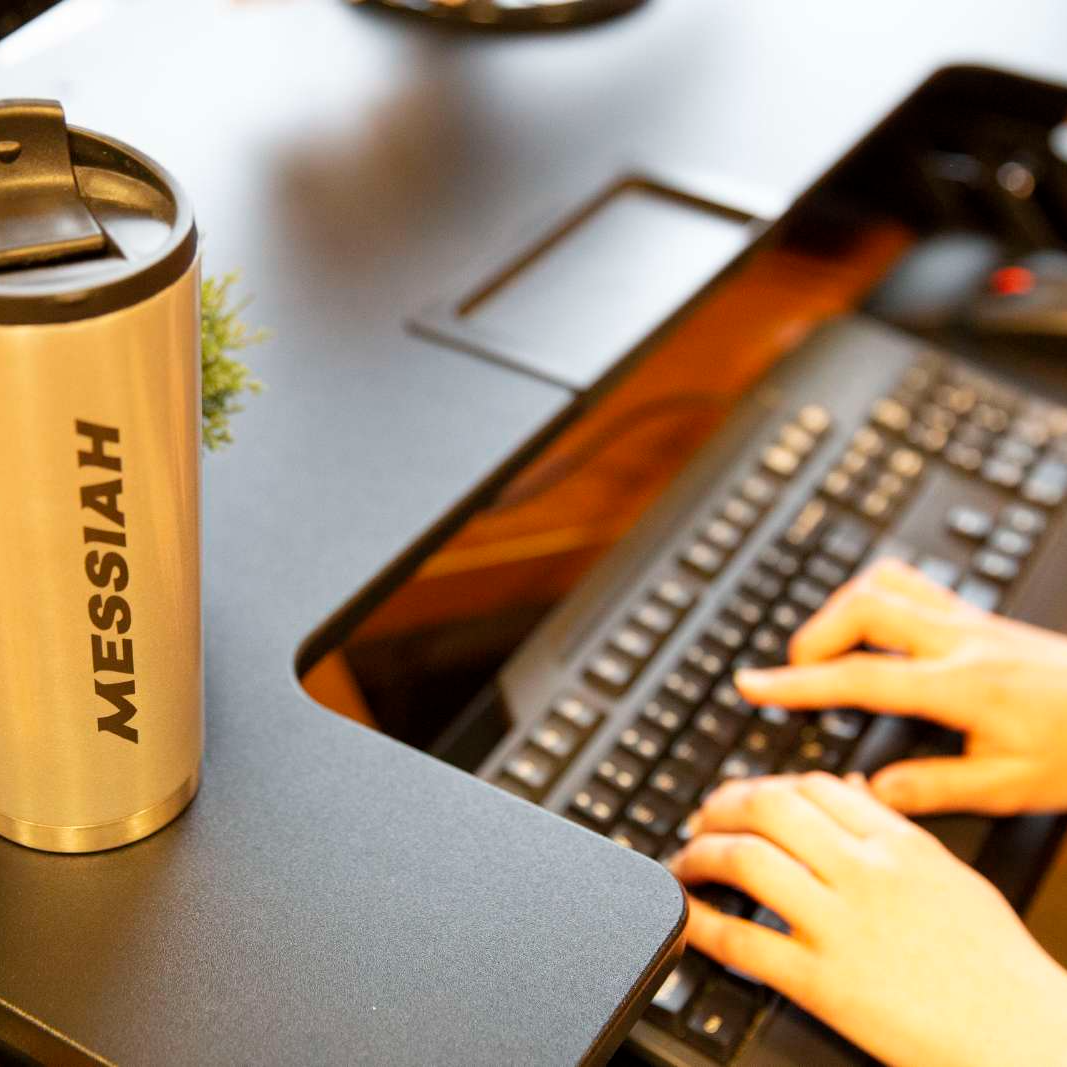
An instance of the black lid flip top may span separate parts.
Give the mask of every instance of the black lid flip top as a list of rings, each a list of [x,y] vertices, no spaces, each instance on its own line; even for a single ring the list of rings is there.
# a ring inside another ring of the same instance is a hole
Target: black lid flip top
[[[0,100],[0,325],[68,322],[106,314],[142,301],[170,285],[186,271],[196,254],[197,237],[190,204],[173,178],[155,162],[122,143],[96,133],[67,126],[61,106],[56,101],[36,100]]]

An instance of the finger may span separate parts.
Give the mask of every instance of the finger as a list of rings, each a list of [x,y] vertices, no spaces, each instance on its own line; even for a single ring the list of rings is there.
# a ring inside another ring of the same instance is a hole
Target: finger
[[[942,609],[931,607],[906,595],[866,582],[842,590],[796,632],[789,644],[789,659],[795,664],[809,664],[837,656],[863,643],[919,656],[937,656],[946,654],[960,643],[960,622]]]
[[[799,779],[793,775],[731,783],[715,791],[697,813],[697,827],[702,832],[735,833],[755,833],[771,842],[801,862],[825,883],[831,884],[843,861],[847,861],[849,843],[840,825],[798,790]]]
[[[913,815],[952,811],[970,811],[1001,815],[1015,813],[1023,809],[1028,768],[1024,761],[1014,757],[965,757],[919,759],[900,762],[883,769],[871,780],[871,788],[875,796],[898,811]]]
[[[699,901],[690,898],[688,923],[686,933],[689,944],[722,964],[751,976],[789,995],[791,990],[805,987],[812,962],[811,952],[796,939],[736,917],[725,915]]]
[[[894,831],[906,828],[909,824],[896,812],[891,810],[873,794],[823,772],[804,775],[798,782],[798,790],[843,829],[858,837],[866,837],[879,832]]]
[[[913,660],[877,654],[853,653],[825,663],[765,670],[744,669],[735,674],[735,684],[747,701],[756,704],[771,704],[800,709],[841,706],[862,708],[869,711],[928,717],[955,729],[966,729],[973,725],[975,711],[960,710],[958,697],[964,688],[956,683],[956,664],[946,660]]]
[[[834,901],[834,894],[802,864],[772,843],[753,834],[732,834],[704,833],[695,838],[672,859],[670,869],[684,884],[721,883],[740,889],[779,914],[795,929],[812,932],[824,921]]]

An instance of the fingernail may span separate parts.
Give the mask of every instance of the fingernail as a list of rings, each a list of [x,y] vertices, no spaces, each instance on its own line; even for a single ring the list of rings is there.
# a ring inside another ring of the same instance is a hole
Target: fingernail
[[[697,811],[690,814],[685,821],[685,829],[690,838],[699,833],[701,829],[702,819],[700,811]]]
[[[756,688],[765,685],[768,680],[768,674],[764,671],[752,668],[742,668],[735,673],[735,682],[739,687]]]

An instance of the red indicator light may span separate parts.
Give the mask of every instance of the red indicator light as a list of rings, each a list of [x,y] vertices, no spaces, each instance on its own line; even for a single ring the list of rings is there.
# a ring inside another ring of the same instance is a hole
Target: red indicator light
[[[1020,295],[1028,293],[1034,289],[1036,282],[1033,272],[1026,268],[1018,266],[1008,266],[995,271],[990,278],[990,289],[998,295]]]

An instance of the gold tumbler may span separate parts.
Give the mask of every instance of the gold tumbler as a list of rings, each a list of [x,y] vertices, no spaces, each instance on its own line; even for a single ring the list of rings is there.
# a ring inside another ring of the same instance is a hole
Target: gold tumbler
[[[5,490],[0,516],[0,834],[25,846],[59,852],[89,852],[123,845],[151,834],[178,815],[196,793],[203,744],[202,649],[200,594],[200,342],[198,238],[188,200],[170,176],[153,161],[113,139],[71,127],[55,101],[0,101],[0,469]]]

